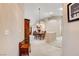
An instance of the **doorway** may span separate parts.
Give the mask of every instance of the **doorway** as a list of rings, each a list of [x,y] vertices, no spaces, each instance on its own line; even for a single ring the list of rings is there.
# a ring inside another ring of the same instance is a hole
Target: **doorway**
[[[31,3],[26,3],[28,4],[24,4],[24,17],[30,19],[30,25],[32,28],[32,34],[30,35],[30,39],[31,49],[30,56],[58,56],[62,55],[62,32],[61,34],[62,30],[62,12],[63,8],[62,10],[62,4],[60,3],[44,3],[46,4],[42,3],[33,3],[35,4]],[[39,10],[40,7],[40,12]],[[36,31],[35,33],[33,32]]]

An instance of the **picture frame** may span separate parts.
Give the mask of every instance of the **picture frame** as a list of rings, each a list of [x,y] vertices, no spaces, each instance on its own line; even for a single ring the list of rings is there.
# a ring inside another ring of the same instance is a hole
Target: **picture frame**
[[[79,20],[79,3],[69,3],[67,6],[67,10],[68,18],[68,22],[71,22]]]

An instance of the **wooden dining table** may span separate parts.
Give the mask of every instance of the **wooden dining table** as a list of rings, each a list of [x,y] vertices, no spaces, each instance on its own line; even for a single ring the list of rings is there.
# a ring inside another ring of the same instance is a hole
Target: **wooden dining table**
[[[36,39],[40,39],[40,40],[44,39],[46,31],[45,33],[45,31],[37,32],[35,31],[33,34],[35,38]]]

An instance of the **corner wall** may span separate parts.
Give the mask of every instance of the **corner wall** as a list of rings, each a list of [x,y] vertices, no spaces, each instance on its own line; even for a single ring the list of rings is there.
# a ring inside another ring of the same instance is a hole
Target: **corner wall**
[[[64,16],[63,17],[64,21],[63,19],[63,55],[66,56],[79,56],[79,21],[75,21],[70,23],[68,23],[67,14],[67,4],[63,4],[63,10],[64,8],[63,12]]]
[[[23,13],[23,9],[18,5],[20,4],[9,4],[5,3],[7,4],[0,4],[0,55],[6,56],[4,55],[11,56],[9,55],[14,56],[15,56],[19,55],[19,51],[18,46],[19,42],[23,40],[24,38],[24,30],[23,26],[24,28],[23,24],[24,25],[23,21],[24,23],[24,19],[23,16],[24,18]]]

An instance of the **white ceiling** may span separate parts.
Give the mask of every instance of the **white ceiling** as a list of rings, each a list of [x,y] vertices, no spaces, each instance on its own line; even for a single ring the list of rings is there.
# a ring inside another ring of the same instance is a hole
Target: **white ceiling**
[[[33,25],[38,19],[39,21],[39,13],[38,8],[40,8],[40,17],[41,19],[47,17],[51,16],[49,15],[56,16],[62,16],[62,4],[60,3],[27,3],[25,4],[24,5],[24,18],[27,18],[31,20],[31,25]]]

